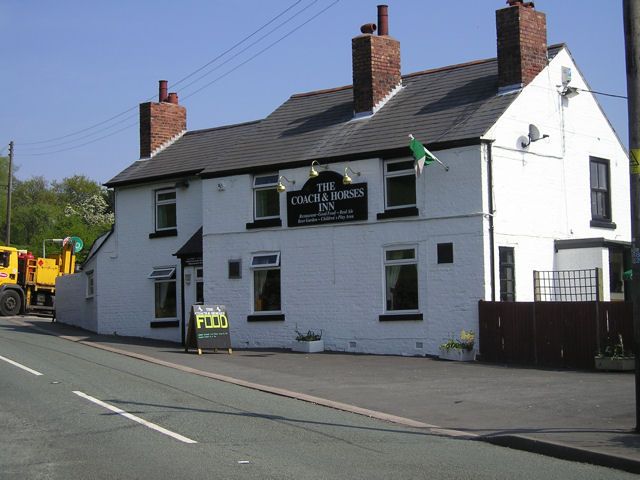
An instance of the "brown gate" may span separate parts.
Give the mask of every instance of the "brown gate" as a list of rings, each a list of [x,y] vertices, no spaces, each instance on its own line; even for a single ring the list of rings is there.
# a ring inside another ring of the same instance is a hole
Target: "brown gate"
[[[567,302],[495,302],[479,301],[479,338],[481,359],[492,362],[584,369],[594,369],[594,354],[609,343],[617,343],[618,333],[622,335],[626,348],[632,349],[633,337],[632,304],[624,302],[605,302],[589,301]]]

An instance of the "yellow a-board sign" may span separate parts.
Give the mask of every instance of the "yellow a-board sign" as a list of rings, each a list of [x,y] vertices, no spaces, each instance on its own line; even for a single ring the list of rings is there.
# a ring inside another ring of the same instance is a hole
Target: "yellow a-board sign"
[[[185,351],[188,352],[190,348],[196,348],[201,355],[203,348],[210,349],[226,348],[232,354],[229,330],[229,323],[225,305],[192,305],[185,344]]]

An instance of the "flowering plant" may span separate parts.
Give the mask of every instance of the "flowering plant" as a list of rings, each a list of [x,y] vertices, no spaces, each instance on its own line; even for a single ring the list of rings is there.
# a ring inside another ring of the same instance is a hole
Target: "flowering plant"
[[[301,342],[304,341],[316,341],[321,339],[322,335],[322,330],[320,330],[320,333],[315,332],[309,329],[307,333],[303,333],[297,330],[297,327],[295,330],[296,336],[296,340]]]
[[[440,345],[440,349],[447,351],[454,349],[457,349],[469,351],[473,350],[474,345],[475,335],[473,331],[465,331],[463,328],[458,339],[454,338],[453,333],[446,342]]]

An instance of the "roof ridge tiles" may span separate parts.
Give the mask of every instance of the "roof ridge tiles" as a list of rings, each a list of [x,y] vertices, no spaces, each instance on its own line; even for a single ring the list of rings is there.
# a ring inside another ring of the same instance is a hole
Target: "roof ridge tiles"
[[[228,125],[224,125],[216,127],[194,130],[190,130],[185,133],[184,136],[196,134],[205,133],[213,131],[229,129],[237,127],[246,126],[259,123],[264,120],[262,119],[255,120],[233,124]]]

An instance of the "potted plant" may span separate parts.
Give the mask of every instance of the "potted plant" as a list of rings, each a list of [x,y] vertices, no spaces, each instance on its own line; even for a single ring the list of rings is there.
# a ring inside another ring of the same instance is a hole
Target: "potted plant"
[[[625,349],[622,335],[618,333],[617,342],[609,342],[605,348],[595,356],[595,367],[598,370],[613,371],[620,371],[635,370],[635,355],[630,351]]]
[[[440,345],[440,358],[445,360],[466,361],[471,361],[475,360],[475,352],[474,347],[475,339],[475,335],[473,331],[469,331],[461,330],[460,336],[456,339],[452,334],[447,340],[447,341]]]
[[[312,330],[309,330],[305,333],[299,332],[296,326],[295,332],[296,336],[292,348],[293,351],[308,353],[315,353],[324,351],[324,342],[322,339],[322,330],[318,333]]]

